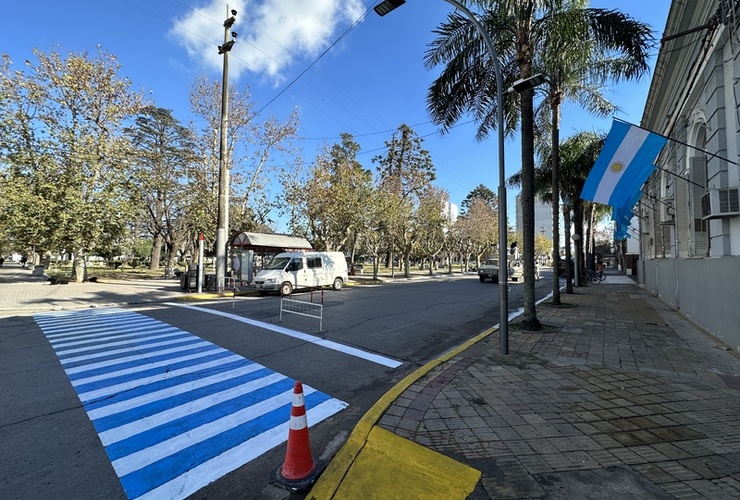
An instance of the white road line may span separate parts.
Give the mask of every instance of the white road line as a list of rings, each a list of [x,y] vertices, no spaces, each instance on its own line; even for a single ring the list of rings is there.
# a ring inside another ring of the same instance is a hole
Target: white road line
[[[68,349],[57,351],[58,355],[62,358],[67,355],[70,354],[95,350],[99,350],[102,348],[107,348],[113,346],[129,346],[138,340],[140,341],[144,340],[148,341],[174,337],[184,337],[183,331],[172,328],[171,333],[157,335],[145,336],[140,334],[136,337],[116,342],[109,342],[104,344],[81,347],[73,349]],[[52,345],[56,350],[58,347]]]
[[[65,369],[68,374],[73,374],[117,364],[146,359],[155,356],[170,354],[208,345],[208,343],[204,341],[193,343],[191,339],[185,339],[178,342],[165,342],[147,345],[147,351],[143,352],[132,351],[132,348],[124,349],[119,349],[88,356],[81,356],[76,358],[66,359],[63,364],[67,365],[77,361],[88,361],[98,357],[111,356],[117,354],[135,352],[136,354],[129,356],[118,358],[113,358],[107,361],[96,362]],[[153,347],[162,347],[175,345],[186,342],[190,342],[184,346],[172,347],[168,349],[150,349]]]
[[[304,333],[278,326],[229,313],[185,304],[167,303],[169,305],[221,316],[229,319],[276,332],[333,350],[382,365],[392,368],[396,368],[402,364],[402,362],[342,344]]]
[[[105,331],[93,334],[77,337],[73,340],[67,339],[63,339],[60,341],[49,341],[57,349],[65,349],[66,347],[79,345],[94,344],[115,340],[140,337],[143,334],[151,335],[150,334],[174,329],[170,326],[164,325],[155,330],[150,327],[141,327],[128,329],[124,327],[112,329]]]
[[[285,441],[288,433],[293,395],[292,379],[188,333],[167,339],[162,333],[148,336],[147,331],[159,331],[160,322],[150,318],[148,327],[139,338],[121,343],[116,336],[106,335],[106,339],[94,346],[64,350],[59,347],[88,335],[88,330],[78,330],[79,321],[101,313],[82,311],[71,314],[59,314],[59,321],[53,321],[48,314],[34,316],[42,330],[53,323],[58,342],[51,343],[58,355],[72,353],[66,372],[80,397],[127,495],[131,498],[165,498],[181,500]],[[308,417],[312,423],[317,423],[346,408],[347,404],[304,384]],[[119,310],[112,310],[105,316],[124,334],[128,328],[115,320]],[[65,320],[77,335],[63,335]],[[89,323],[90,332],[106,325]],[[181,343],[184,335],[192,340],[185,345]]]
[[[155,368],[166,367],[176,363],[194,360],[212,355],[218,353],[228,352],[227,350],[211,344],[207,349],[195,353],[167,359],[157,362],[152,362],[128,368],[100,374],[83,378],[76,379],[72,381],[75,386],[83,385],[126,375],[134,375],[140,372],[148,371]]]
[[[188,402],[179,406],[170,408],[148,417],[99,433],[100,438],[104,446],[120,441],[150,429],[216,405],[220,403],[254,391],[287,378],[283,375],[278,373],[273,374],[218,393],[209,394],[199,399]]]
[[[282,393],[235,412],[228,414],[223,417],[190,430],[186,433],[177,435],[165,441],[161,441],[150,447],[137,451],[111,462],[120,478],[135,471],[193,445],[199,443],[246,422],[253,420],[271,411],[284,406],[286,402],[292,398],[293,388]],[[304,387],[304,393],[307,397],[310,393],[308,388]]]
[[[137,498],[137,500],[159,500],[163,498],[184,498],[199,490],[204,484],[208,484],[284,442],[289,430],[289,422],[285,422],[232,448],[212,459],[191,469],[185,473]],[[347,404],[332,398],[313,408],[307,410],[307,418],[310,426],[314,422],[318,422],[346,408]]]
[[[109,396],[144,385],[168,378],[171,378],[182,374],[186,374],[206,370],[210,368],[215,368],[223,364],[244,359],[240,356],[234,355],[215,360],[210,362],[191,366],[181,369],[155,375],[139,379],[134,379],[115,385],[102,388],[84,393],[77,393],[80,399],[84,404],[96,399]]]
[[[89,410],[88,414],[91,420],[96,420],[105,417],[137,408],[150,403],[212,385],[225,380],[245,375],[264,368],[263,366],[256,363],[250,363],[250,364],[193,381],[157,391],[148,393],[137,397],[114,403],[95,409]]]

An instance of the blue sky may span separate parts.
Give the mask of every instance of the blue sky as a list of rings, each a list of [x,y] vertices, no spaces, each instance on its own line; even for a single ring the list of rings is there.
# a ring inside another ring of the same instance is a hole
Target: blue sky
[[[362,147],[359,159],[367,168],[374,168],[370,158],[382,152],[384,143],[402,122],[411,126],[423,138],[437,169],[437,186],[447,190],[453,203],[459,204],[472,189],[482,183],[495,191],[499,183],[496,137],[476,143],[474,124],[458,126],[442,137],[426,113],[425,92],[439,70],[426,71],[422,55],[433,36],[432,31],[453,8],[444,1],[411,0],[383,19],[371,12],[293,85],[262,111],[262,118],[273,116],[285,120],[293,109],[299,110],[302,156],[310,162],[323,144],[333,144],[344,131],[353,134]],[[223,26],[228,2],[219,0],[124,0],[97,2],[78,0],[60,1],[38,0],[31,3],[5,1],[0,19],[0,52],[8,54],[19,67],[25,59],[33,59],[32,49],[95,53],[97,44],[118,57],[124,74],[159,106],[170,109],[186,124],[190,118],[188,95],[192,83],[201,75],[220,81],[222,59],[215,48],[223,42]],[[239,11],[233,30],[240,33],[230,59],[231,86],[248,86],[257,110],[274,98],[377,1],[365,0],[229,0],[229,7]],[[661,37],[671,0],[593,0],[591,7],[616,8],[651,25],[657,38]],[[638,82],[614,86],[608,95],[622,110],[618,117],[639,124],[651,78]],[[573,107],[563,109],[562,138],[582,130],[607,130],[611,120],[593,118]],[[520,169],[520,146],[517,137],[505,143],[507,176]],[[514,192],[509,191],[509,217],[512,222]],[[276,221],[275,230],[287,231],[284,221]],[[275,184],[272,197],[280,196]],[[282,164],[286,161],[276,157],[274,162]]]

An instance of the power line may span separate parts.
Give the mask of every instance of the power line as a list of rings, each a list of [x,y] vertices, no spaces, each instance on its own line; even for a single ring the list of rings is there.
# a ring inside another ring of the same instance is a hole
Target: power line
[[[258,116],[262,111],[275,101],[290,88],[314,66],[325,55],[338,43],[356,27],[368,14],[372,10],[372,6],[366,10],[364,14],[359,18],[319,55],[316,59],[312,62],[274,97],[258,110],[254,116]]]

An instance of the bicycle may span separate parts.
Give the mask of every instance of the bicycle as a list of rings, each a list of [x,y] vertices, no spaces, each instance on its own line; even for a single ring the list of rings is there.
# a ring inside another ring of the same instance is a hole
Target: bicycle
[[[582,285],[585,285],[590,282],[594,284],[598,284],[606,278],[603,272],[596,272],[591,270],[587,270],[581,275],[580,280]]]

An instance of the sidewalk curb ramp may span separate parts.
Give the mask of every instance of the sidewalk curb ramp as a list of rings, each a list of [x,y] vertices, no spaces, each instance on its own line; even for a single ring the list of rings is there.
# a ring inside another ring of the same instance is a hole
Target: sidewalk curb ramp
[[[408,500],[429,498],[432,493],[435,498],[465,498],[474,490],[481,476],[481,472],[422,446],[400,437],[375,425],[386,410],[406,389],[433,369],[495,332],[498,328],[490,328],[453,350],[421,367],[406,377],[379,399],[357,424],[346,442],[333,458],[306,498],[310,500],[353,500],[359,498],[374,499],[403,498]],[[367,475],[367,471],[372,471],[372,477]]]

